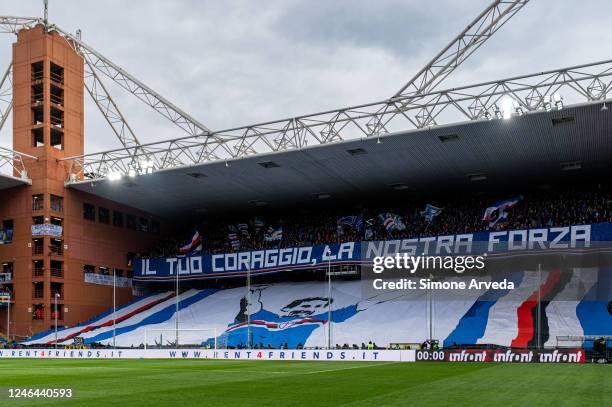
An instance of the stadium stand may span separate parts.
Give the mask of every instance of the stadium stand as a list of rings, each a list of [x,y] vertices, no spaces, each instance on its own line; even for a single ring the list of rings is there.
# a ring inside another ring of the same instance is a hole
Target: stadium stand
[[[595,293],[612,287],[608,268],[575,268],[571,278],[565,278],[557,271],[510,270],[502,276],[516,285],[514,290],[469,290],[459,297],[435,300],[431,322],[427,316],[428,301],[424,290],[364,295],[363,282],[353,277],[335,279],[332,290],[331,318],[333,343],[340,347],[360,348],[370,341],[385,347],[395,343],[421,343],[432,334],[443,346],[492,345],[524,348],[536,346],[536,336],[546,346],[555,346],[557,337],[568,335],[612,335],[612,315],[607,308],[609,300],[604,301]],[[366,230],[371,230],[368,240],[449,234],[487,230],[500,230],[608,222],[612,221],[612,192],[606,183],[526,192],[508,212],[508,216],[495,224],[483,220],[484,209],[500,198],[519,195],[488,196],[420,201],[392,207],[369,207],[360,211],[330,209],[316,215],[278,216],[268,223],[255,214],[250,221],[240,219],[205,222],[199,227],[206,252],[218,253],[272,247],[289,247],[298,245],[366,240]],[[328,286],[321,274],[305,272],[258,277],[253,283],[249,294],[242,278],[201,283],[182,283],[178,303],[180,326],[186,328],[205,328],[210,331],[181,331],[179,344],[203,346],[212,346],[211,329],[217,332],[216,340],[220,347],[239,348],[247,345],[247,302],[250,297],[250,323],[251,341],[254,347],[275,348],[325,347],[328,318]],[[176,338],[173,330],[177,325],[177,302],[171,284],[148,287],[153,291],[160,291],[118,309],[114,328],[109,312],[86,323],[58,332],[58,343],[68,346],[77,336],[90,345],[110,346],[114,341],[121,347],[162,346],[171,346]],[[179,243],[185,241],[186,231],[182,236],[169,238],[147,256],[178,254]],[[48,345],[54,342],[54,332],[47,332],[28,339],[23,345]],[[406,228],[387,229],[381,213],[396,213]],[[428,202],[443,210],[429,223],[421,212]],[[268,225],[274,230],[282,226],[282,239],[265,242]],[[338,219],[350,214],[363,221],[363,228],[355,227],[356,219],[350,219],[340,232]],[[235,233],[241,244],[232,249],[228,233]],[[546,300],[536,310],[536,295],[542,295]]]
[[[490,230],[506,230],[594,223],[612,220],[612,190],[607,183],[590,183],[586,185],[571,184],[551,189],[529,191],[523,195],[515,191],[509,193],[475,197],[460,196],[440,199],[413,199],[392,207],[378,205],[356,206],[347,209],[331,208],[320,210],[286,212],[283,216],[275,215],[268,217],[254,215],[249,219],[243,219],[239,216],[221,221],[206,221],[196,226],[201,232],[204,252],[219,253],[275,247],[288,247],[339,242],[443,235]],[[523,197],[512,209],[508,219],[491,227],[483,219],[483,211],[492,203],[513,196]],[[165,238],[159,246],[147,253],[139,253],[141,257],[169,256],[179,254],[178,248],[191,230],[185,229],[179,235]],[[398,215],[406,229],[387,230],[379,215],[385,213]],[[357,216],[364,225],[360,230],[346,226],[339,232],[338,220],[346,216]],[[428,222],[421,213],[428,203],[443,209],[433,222]],[[282,229],[282,239],[265,242],[265,234],[269,227]],[[228,236],[233,230],[240,243],[233,247]],[[245,234],[238,228],[239,224],[247,225]],[[253,224],[258,220],[264,224],[258,227]]]

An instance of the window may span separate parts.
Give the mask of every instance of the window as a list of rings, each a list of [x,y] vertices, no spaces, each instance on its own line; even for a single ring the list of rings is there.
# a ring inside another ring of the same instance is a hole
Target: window
[[[51,297],[51,298],[53,302],[57,295],[58,300],[59,299],[63,299],[64,298],[63,291],[63,283],[52,282],[50,285]]]
[[[32,196],[32,210],[34,211],[43,210],[44,208],[44,195],[42,194],[37,194]]]
[[[44,217],[42,216],[36,216],[32,218],[32,223],[35,225],[39,225],[44,223]]]
[[[44,265],[43,260],[34,260],[33,263],[32,272],[32,276],[35,277],[43,277],[44,275]]]
[[[114,271],[115,269],[115,276],[118,277],[123,277],[124,273],[123,269],[119,269],[115,268]]]
[[[42,304],[33,304],[32,307],[32,320],[44,320],[44,305]]]
[[[63,278],[63,262],[54,260],[51,260],[50,265],[50,269],[51,277],[62,278]]]
[[[42,255],[44,251],[44,239],[42,238],[36,238],[38,239],[33,239],[32,244],[32,251],[33,255]]]
[[[154,233],[159,233],[160,231],[160,225],[158,221],[152,221],[151,224],[151,232]]]
[[[52,106],[50,109],[50,122],[52,126],[52,128],[58,130],[63,128],[64,124],[64,113],[63,111]],[[60,134],[63,136],[63,132],[60,131],[56,132]]]
[[[63,256],[63,243],[61,239],[51,239],[49,247],[50,251],[50,255],[57,256]]]
[[[3,262],[1,268],[3,275],[0,275],[0,284],[4,283],[5,284],[11,283],[12,282],[14,278],[13,271],[14,269],[13,262]],[[6,285],[3,287],[8,288]]]
[[[98,210],[98,221],[101,223],[105,224],[109,224],[110,220],[110,214],[109,209],[101,207],[99,207]]]
[[[95,221],[95,206],[91,204],[87,203],[83,203],[83,218],[87,220],[90,220]]]
[[[62,130],[52,127],[50,130],[50,145],[55,148],[59,150],[63,150],[64,148],[64,135],[63,130]]]
[[[63,197],[51,194],[50,197],[51,210],[58,212],[63,212]]]
[[[99,269],[99,274],[104,275],[109,275],[110,273],[109,269],[108,267],[100,266]]]
[[[44,62],[42,61],[38,61],[40,62],[32,63],[31,66],[31,80],[32,82],[36,81],[44,79],[43,78],[44,66]]]
[[[124,222],[123,213],[118,211],[113,211],[113,225],[119,227],[123,227]]]
[[[137,229],[136,221],[136,217],[134,215],[130,215],[128,214],[126,218],[126,224],[128,229],[135,230]]]
[[[35,147],[39,147],[44,146],[44,138],[43,127],[36,127],[38,128],[34,128],[31,130],[32,142],[32,146]]]
[[[149,220],[145,218],[140,218],[139,221],[139,231],[146,232],[150,231],[149,230]]]
[[[44,283],[42,282],[33,282],[32,285],[32,298],[38,298],[36,299],[44,298]]]
[[[64,83],[64,68],[51,62],[50,65],[50,77],[51,81],[61,85],[62,84]]]
[[[10,220],[6,220],[2,221],[2,223],[0,227],[0,244],[5,244],[12,243],[13,235],[13,221],[11,218]]]
[[[95,273],[95,266],[91,265],[83,265],[83,272],[86,273]]]
[[[57,303],[59,304],[55,304],[55,301],[51,306],[52,311],[51,312],[51,318],[53,322],[57,318],[58,321],[63,320],[63,312],[62,312],[64,307],[63,304]]]

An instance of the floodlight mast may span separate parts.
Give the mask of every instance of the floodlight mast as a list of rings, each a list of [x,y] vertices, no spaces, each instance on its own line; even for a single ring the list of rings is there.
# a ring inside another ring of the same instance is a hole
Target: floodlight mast
[[[374,116],[368,121],[367,126],[371,134],[375,136],[389,132],[387,125],[396,115],[388,115],[389,111],[397,109],[400,111],[411,104],[412,98],[431,92],[439,85],[519,11],[527,4],[530,0],[495,0],[470,23],[466,28],[445,47],[407,83],[393,95],[388,105],[381,107],[380,114]],[[416,122],[423,127],[436,124],[431,111],[425,107],[415,115]]]
[[[12,73],[12,62],[10,62],[8,67],[0,80],[0,131],[1,131],[12,110],[12,79],[11,81]]]
[[[435,88],[463,62],[499,30],[508,21],[530,1],[528,0],[516,0],[512,1],[502,0],[496,0],[482,12],[454,39],[393,96],[394,98],[430,92]]]

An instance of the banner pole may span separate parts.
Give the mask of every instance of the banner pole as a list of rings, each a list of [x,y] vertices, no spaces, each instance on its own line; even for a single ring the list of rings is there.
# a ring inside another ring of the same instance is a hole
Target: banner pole
[[[7,345],[9,344],[10,340],[10,303],[11,299],[9,298],[7,302]]]
[[[250,314],[251,292],[251,280],[250,267],[247,271],[247,306],[246,310],[247,314],[247,347],[250,351],[251,347],[251,335],[250,318]]]
[[[177,265],[176,274],[176,280],[175,287],[176,285],[175,300],[175,343],[177,350],[179,346],[179,272],[178,267]]]
[[[541,264],[538,264],[538,295],[537,312],[538,310],[537,329],[538,333],[537,340],[537,345],[538,349],[541,349],[541,287],[542,283],[541,274]]]
[[[328,341],[327,339],[328,345],[328,349],[332,349],[332,335],[331,337],[332,322],[331,318],[332,314],[331,301],[332,303],[332,296],[331,273],[331,255],[330,250],[327,254],[328,258]]]
[[[113,348],[116,348],[116,268],[113,267]]]

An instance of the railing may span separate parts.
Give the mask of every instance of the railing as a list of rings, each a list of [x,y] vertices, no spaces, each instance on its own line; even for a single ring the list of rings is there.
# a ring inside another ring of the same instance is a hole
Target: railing
[[[63,117],[60,115],[55,115],[51,114],[50,117],[50,123],[55,127],[62,128],[63,126]]]
[[[36,269],[37,268],[33,269],[32,274],[33,277],[43,277],[44,275],[44,268],[40,268]]]
[[[63,270],[59,268],[51,268],[50,271],[51,277],[62,278],[63,278]]]
[[[41,92],[40,93],[32,94],[31,101],[33,103],[38,104],[43,102],[44,98],[44,94]]]
[[[37,247],[36,245],[32,247],[32,251],[33,255],[42,255],[44,254],[44,250],[42,245],[38,246]]]
[[[44,289],[33,289],[32,295],[32,299],[33,298],[37,299],[44,298]]]
[[[44,75],[42,70],[38,71],[32,71],[31,76],[31,81],[35,81],[42,80]]]
[[[59,74],[54,72],[50,72],[50,79],[51,81],[61,85],[63,85],[64,81],[64,77],[63,74]]]
[[[62,256],[63,254],[63,248],[60,246],[50,246],[50,255],[57,256]]]
[[[63,97],[58,95],[52,94],[50,96],[50,102],[58,105],[63,106]]]

